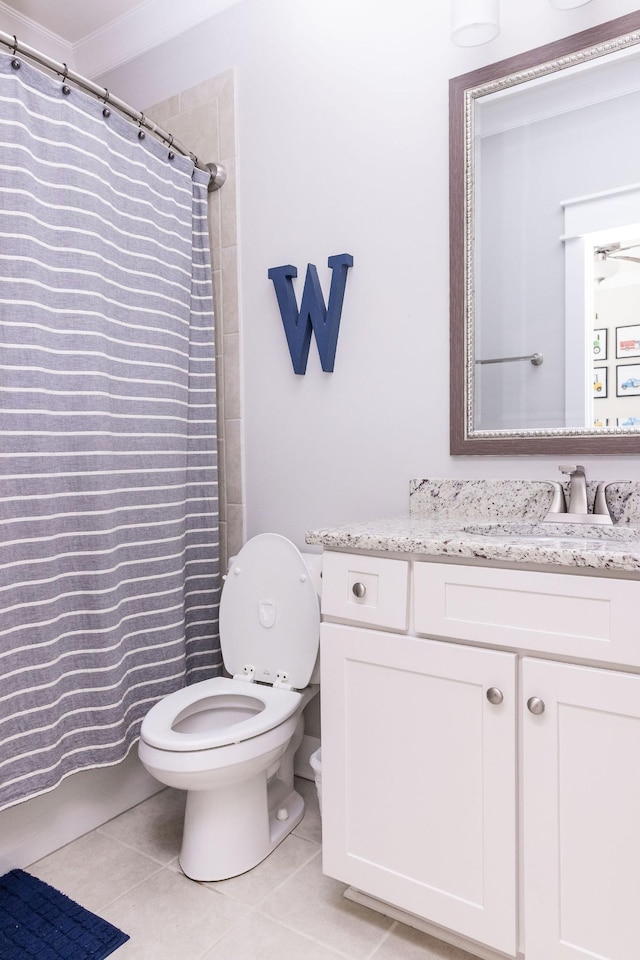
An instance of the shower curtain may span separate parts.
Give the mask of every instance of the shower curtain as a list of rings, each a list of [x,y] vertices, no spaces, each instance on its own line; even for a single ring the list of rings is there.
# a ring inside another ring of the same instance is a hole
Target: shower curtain
[[[118,763],[136,740],[142,718],[156,700],[189,682],[210,677],[221,670],[217,628],[219,594],[214,339],[207,223],[207,174],[102,103],[8,53],[0,59],[0,809],[49,790],[76,770]]]

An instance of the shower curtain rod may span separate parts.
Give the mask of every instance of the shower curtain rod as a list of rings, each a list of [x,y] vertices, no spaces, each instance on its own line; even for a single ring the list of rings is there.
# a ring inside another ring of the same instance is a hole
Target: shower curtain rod
[[[0,43],[9,48],[14,55],[21,54],[61,76],[64,82],[69,81],[113,107],[137,123],[140,127],[148,130],[168,145],[169,149],[191,158],[195,166],[210,173],[209,192],[219,189],[226,180],[226,170],[221,163],[200,163],[195,155],[170,134],[150,120],[142,113],[109,92],[107,88],[101,87],[67,67],[66,63],[55,61],[39,51],[17,40],[16,36],[0,31]]]

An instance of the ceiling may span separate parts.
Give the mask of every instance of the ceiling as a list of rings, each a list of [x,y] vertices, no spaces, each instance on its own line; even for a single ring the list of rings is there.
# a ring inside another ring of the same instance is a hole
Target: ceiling
[[[102,29],[108,24],[131,12],[134,8],[145,6],[144,0],[106,0],[97,2],[89,0],[64,0],[64,2],[51,2],[51,0],[6,0],[6,5],[70,43],[75,44],[89,34]]]
[[[240,1],[237,0],[121,0],[0,0],[0,30],[37,49],[53,59],[63,62],[82,75],[92,79],[166,41]]]

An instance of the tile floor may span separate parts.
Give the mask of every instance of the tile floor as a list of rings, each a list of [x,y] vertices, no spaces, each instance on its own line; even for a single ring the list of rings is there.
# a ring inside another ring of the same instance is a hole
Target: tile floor
[[[305,819],[263,863],[240,877],[218,882],[198,883],[185,878],[177,865],[185,794],[169,788],[34,864],[27,870],[127,932],[132,939],[112,955],[117,960],[304,960],[475,960],[468,954],[343,898],[345,885],[324,876],[321,869],[321,828],[315,784],[298,778],[297,787],[306,799]]]

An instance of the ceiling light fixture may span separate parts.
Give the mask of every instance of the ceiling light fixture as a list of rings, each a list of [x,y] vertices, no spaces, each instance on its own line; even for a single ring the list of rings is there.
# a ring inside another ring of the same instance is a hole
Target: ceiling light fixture
[[[488,42],[496,38],[500,32],[499,13],[499,0],[452,0],[452,19],[451,40],[457,45],[463,47],[480,45]]]
[[[608,279],[617,273],[620,268],[621,264],[608,256],[605,249],[596,249],[595,253],[594,268],[594,281],[598,283]]]

